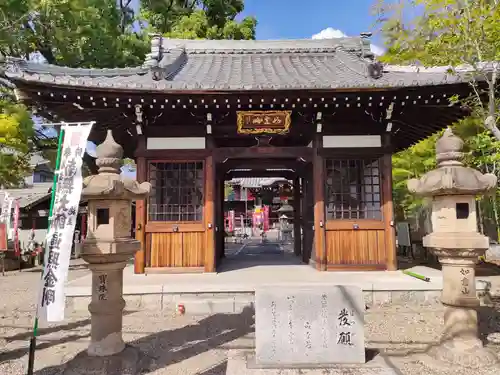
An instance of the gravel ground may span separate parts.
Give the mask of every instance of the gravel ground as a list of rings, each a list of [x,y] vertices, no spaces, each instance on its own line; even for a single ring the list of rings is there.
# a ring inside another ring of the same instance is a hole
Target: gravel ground
[[[70,314],[65,322],[57,326],[41,329],[37,348],[35,368],[35,375],[74,375],[78,374],[123,375],[153,374],[158,375],[225,375],[228,349],[250,349],[254,347],[253,322],[252,311],[246,311],[239,315],[226,315],[220,314],[203,317],[175,316],[149,311],[125,312],[123,334],[128,346],[122,354],[104,360],[87,357],[85,351],[88,344],[90,324],[88,314]],[[396,307],[386,307],[369,310],[366,315],[366,331],[367,347],[381,352],[388,364],[396,369],[396,373],[405,375],[425,374],[448,375],[494,374],[495,370],[478,372],[474,370],[429,367],[431,362],[421,354],[427,346],[436,342],[441,333],[443,312],[440,306],[426,306],[409,305]],[[27,354],[37,290],[32,285],[38,285],[40,272],[11,272],[0,280],[0,375],[17,375],[26,374]],[[492,307],[481,309],[481,332],[483,337],[493,332],[500,332],[500,300]],[[89,271],[85,269],[72,269],[69,278],[73,279],[86,275]],[[500,347],[489,344],[492,349],[498,352]]]

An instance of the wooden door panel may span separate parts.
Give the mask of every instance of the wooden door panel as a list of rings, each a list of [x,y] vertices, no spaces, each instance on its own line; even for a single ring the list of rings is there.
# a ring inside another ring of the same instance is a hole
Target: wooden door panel
[[[334,230],[326,232],[326,239],[327,259],[329,265],[347,265],[354,266],[385,265],[386,261],[385,246],[385,233],[383,229],[381,230]]]
[[[186,232],[184,233],[152,233],[149,235],[151,238],[151,267],[202,267],[204,263],[203,257],[204,253],[205,232]]]
[[[151,233],[151,267],[178,267],[182,266],[183,254],[183,244],[182,233]]]
[[[206,241],[205,233],[197,232],[192,232],[188,233],[182,233],[183,249],[183,262],[182,267],[200,267],[204,266],[205,241]]]

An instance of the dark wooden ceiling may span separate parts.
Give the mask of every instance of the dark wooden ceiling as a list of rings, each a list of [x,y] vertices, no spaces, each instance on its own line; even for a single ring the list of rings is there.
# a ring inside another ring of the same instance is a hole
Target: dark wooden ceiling
[[[450,125],[459,118],[467,115],[467,111],[456,105],[450,105],[449,98],[453,95],[467,96],[469,88],[464,84],[409,88],[397,88],[374,91],[364,89],[344,91],[324,91],[222,92],[167,94],[135,93],[104,90],[98,91],[42,85],[18,86],[22,99],[39,110],[38,114],[52,121],[80,122],[87,121],[97,121],[89,139],[98,144],[104,139],[106,130],[112,128],[116,140],[123,145],[126,156],[132,156],[137,143],[136,123],[137,125],[136,106],[140,106],[143,118],[142,127],[146,136],[202,136],[206,135],[207,113],[212,115],[212,136],[217,147],[248,147],[256,144],[254,137],[237,134],[235,112],[245,110],[292,110],[292,126],[287,136],[274,136],[272,144],[276,146],[305,146],[310,142],[316,131],[317,115],[321,111],[322,134],[383,134],[390,124],[394,151],[403,149]],[[392,107],[392,115],[388,119],[387,112]]]

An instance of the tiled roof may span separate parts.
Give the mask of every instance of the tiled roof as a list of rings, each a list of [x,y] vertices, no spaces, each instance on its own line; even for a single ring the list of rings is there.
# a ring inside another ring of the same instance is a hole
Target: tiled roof
[[[231,184],[238,185],[244,188],[259,188],[263,186],[268,186],[278,181],[286,181],[286,179],[282,178],[257,177],[246,177],[242,178],[234,178],[227,182]]]
[[[11,59],[6,74],[12,81],[37,82],[52,86],[76,86],[95,89],[110,88],[134,91],[245,90],[275,90],[410,87],[428,85],[437,85],[463,82],[467,77],[459,74],[452,75],[445,71],[407,71],[386,69],[379,78],[375,78],[369,73],[374,63],[368,40],[363,38],[350,38],[310,40],[252,41],[176,40],[153,38],[151,51],[142,67],[115,69],[86,69],[62,67]]]
[[[30,156],[30,160],[29,162],[31,167],[35,167],[39,165],[45,165],[50,163],[50,161],[44,158],[42,154],[41,156],[41,153],[34,153]]]
[[[20,208],[24,208],[46,199],[50,198],[51,193],[52,183],[37,183],[31,187],[19,189],[9,189],[0,191],[0,203],[4,198],[4,193],[5,191],[10,195],[15,198],[20,198]]]

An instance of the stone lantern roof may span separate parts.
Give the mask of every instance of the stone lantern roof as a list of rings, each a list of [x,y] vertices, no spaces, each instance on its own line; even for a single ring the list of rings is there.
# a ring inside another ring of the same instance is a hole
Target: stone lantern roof
[[[472,195],[489,193],[497,187],[497,177],[492,174],[484,174],[472,168],[465,167],[461,161],[463,154],[462,150],[464,142],[460,138],[453,134],[452,130],[448,128],[440,139],[436,143],[436,150],[438,166],[437,168],[427,173],[419,179],[412,179],[408,181],[408,188],[410,192],[425,196],[452,195]]]
[[[82,198],[85,199],[102,200],[117,199],[132,200],[143,199],[151,192],[151,184],[147,182],[139,183],[135,180],[121,175],[120,169],[123,164],[123,149],[114,139],[111,130],[108,130],[106,140],[96,148],[97,159],[96,163],[99,168],[97,175],[93,175],[85,178],[83,184]]]

